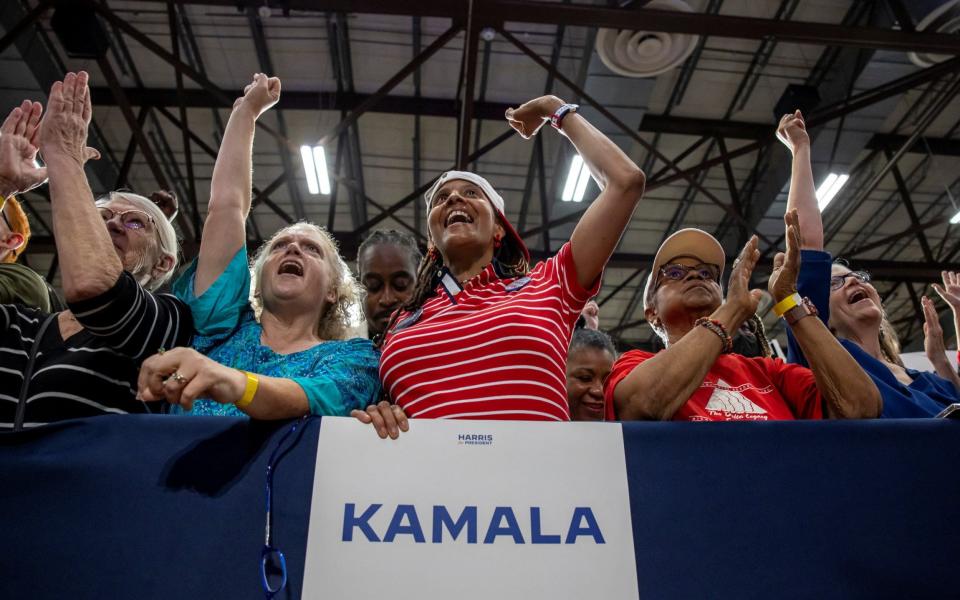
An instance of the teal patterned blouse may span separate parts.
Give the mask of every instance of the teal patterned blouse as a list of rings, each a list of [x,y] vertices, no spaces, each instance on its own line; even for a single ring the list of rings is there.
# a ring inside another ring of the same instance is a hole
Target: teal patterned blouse
[[[249,300],[251,279],[246,248],[241,248],[211,287],[198,298],[194,293],[195,260],[173,285],[173,293],[192,309],[196,331],[193,341],[193,348],[223,365],[262,375],[291,379],[302,387],[308,399],[312,415],[345,416],[354,408],[364,408],[378,399],[380,392],[378,370],[379,354],[370,341],[362,338],[326,341],[306,350],[289,354],[279,354],[261,343],[262,328],[255,318]],[[196,399],[191,412],[187,413],[177,406],[173,406],[171,412],[198,415],[246,416],[233,405],[219,403],[207,398]]]

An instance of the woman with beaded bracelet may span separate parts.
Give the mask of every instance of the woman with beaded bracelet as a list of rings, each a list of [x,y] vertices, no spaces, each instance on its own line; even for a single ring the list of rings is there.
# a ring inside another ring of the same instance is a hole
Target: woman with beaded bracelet
[[[877,417],[881,411],[881,399],[876,386],[818,318],[803,318],[815,314],[796,294],[796,281],[800,265],[799,225],[796,210],[785,216],[787,249],[776,256],[768,287],[776,302],[775,310],[784,316],[809,360],[809,369],[767,357],[749,358],[733,353],[730,333],[755,314],[762,292],[748,289],[749,279],[760,255],[756,235],[748,242],[734,264],[725,301],[720,284],[725,258],[723,248],[713,236],[699,229],[685,229],[672,234],[658,250],[644,294],[645,317],[668,347],[657,353],[629,351],[617,361],[605,387],[605,402],[608,420],[619,419],[730,421]]]
[[[558,254],[530,268],[527,248],[506,217],[504,198],[482,176],[457,170],[443,174],[425,195],[430,241],[427,255],[421,263],[413,295],[394,316],[385,330],[380,367],[381,379],[389,400],[352,413],[363,422],[372,423],[380,437],[395,437],[407,427],[406,417],[562,421],[570,419],[565,386],[565,362],[572,330],[586,302],[596,294],[604,268],[642,196],[645,178],[641,170],[609,139],[576,112],[576,108],[553,96],[542,96],[506,113],[507,122],[525,138],[532,138],[548,121],[573,144],[601,189]]]

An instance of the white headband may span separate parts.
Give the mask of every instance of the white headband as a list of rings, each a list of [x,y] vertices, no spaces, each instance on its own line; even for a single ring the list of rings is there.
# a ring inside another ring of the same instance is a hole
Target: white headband
[[[505,215],[504,204],[503,198],[497,193],[486,179],[472,172],[460,171],[447,171],[439,177],[435,183],[424,195],[427,211],[429,211],[433,197],[443,184],[451,180],[463,180],[468,181],[480,187],[492,204],[498,211],[501,215]]]

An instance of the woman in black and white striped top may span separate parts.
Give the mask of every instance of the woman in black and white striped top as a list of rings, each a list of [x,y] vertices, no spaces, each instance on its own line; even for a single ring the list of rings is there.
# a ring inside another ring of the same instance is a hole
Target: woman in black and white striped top
[[[171,295],[150,293],[169,278],[177,264],[176,232],[156,205],[140,195],[115,192],[95,203],[82,166],[97,153],[85,146],[91,111],[87,74],[81,71],[53,84],[45,117],[40,122],[40,103],[27,103],[13,110],[4,125],[0,153],[12,153],[12,161],[0,156],[0,180],[16,184],[9,188],[23,192],[49,177],[52,212],[67,311],[48,314],[19,305],[0,305],[0,429],[18,429],[70,418],[116,413],[150,412],[136,397],[136,378],[141,361],[159,349],[188,344],[194,328],[189,309]],[[33,160],[39,145],[47,168],[37,168]]]

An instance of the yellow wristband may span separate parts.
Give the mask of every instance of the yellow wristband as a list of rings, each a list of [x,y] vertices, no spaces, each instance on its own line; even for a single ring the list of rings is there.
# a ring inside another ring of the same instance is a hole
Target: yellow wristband
[[[802,303],[802,299],[798,293],[794,293],[777,303],[773,308],[774,313],[779,317],[782,317],[786,312]]]
[[[259,383],[258,376],[252,373],[244,371],[247,379],[244,393],[241,399],[236,402],[235,406],[240,409],[244,409],[251,404],[258,389]]]

